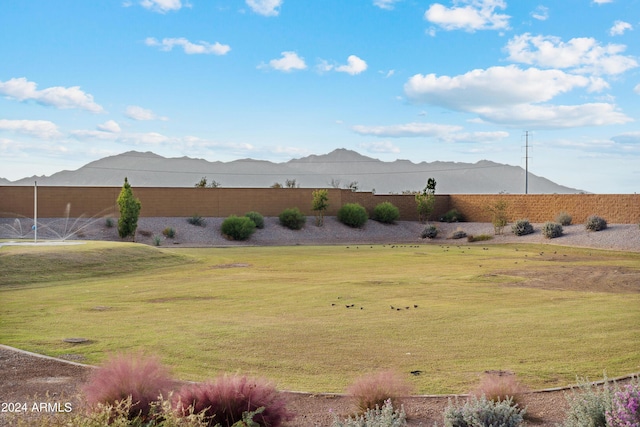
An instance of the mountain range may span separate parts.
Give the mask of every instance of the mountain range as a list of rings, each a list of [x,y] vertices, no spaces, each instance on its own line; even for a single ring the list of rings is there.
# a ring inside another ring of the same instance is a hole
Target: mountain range
[[[323,155],[313,155],[280,163],[250,159],[246,159],[224,162],[185,157],[177,158],[166,158],[151,152],[132,151],[94,161],[74,171],[62,171],[49,176],[35,176],[12,181],[0,178],[0,185],[32,185],[37,180],[39,186],[121,186],[126,176],[133,187],[192,187],[205,176],[209,183],[215,182],[221,187],[270,187],[277,183],[284,186],[286,182],[304,188],[352,187],[361,191],[373,191],[380,194],[389,194],[423,190],[429,177],[437,181],[436,192],[440,194],[493,194],[502,192],[513,194],[525,193],[525,170],[520,167],[483,160],[475,163],[443,162],[439,161],[414,163],[408,160],[399,160],[388,162],[365,156],[351,150],[339,149]],[[583,191],[558,184],[529,172],[528,193],[579,193]]]

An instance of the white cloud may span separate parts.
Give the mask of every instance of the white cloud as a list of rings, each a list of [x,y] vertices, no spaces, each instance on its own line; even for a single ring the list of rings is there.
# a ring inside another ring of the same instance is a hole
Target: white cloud
[[[382,142],[373,142],[363,143],[359,144],[360,147],[370,152],[375,153],[400,153],[400,149],[392,143],[388,141]]]
[[[540,5],[536,7],[536,9],[530,14],[533,18],[538,20],[543,21],[547,20],[549,16],[549,8],[542,5]]]
[[[140,3],[144,8],[155,11],[161,13],[165,13],[169,11],[182,9],[182,4],[181,0],[141,0]]]
[[[137,106],[128,106],[125,111],[125,116],[134,120],[141,121],[147,121],[156,120],[167,121],[168,119],[167,117],[157,116],[153,111]]]
[[[394,4],[401,0],[374,0],[373,3],[376,6],[382,9],[388,10],[392,10],[394,8]]]
[[[612,0],[593,0],[593,3],[600,4],[604,4],[611,3],[614,1]]]
[[[254,12],[264,16],[276,16],[279,14],[279,10],[284,0],[246,0],[246,3]]]
[[[230,51],[231,49],[229,45],[224,45],[218,42],[213,44],[203,41],[196,43],[191,42],[185,38],[165,38],[160,41],[152,37],[148,37],[145,41],[145,45],[158,47],[164,51],[171,51],[174,46],[181,46],[186,54],[207,54],[224,55]]]
[[[508,29],[510,16],[505,14],[495,13],[496,9],[506,9],[506,2],[503,0],[459,0],[454,2],[455,6],[449,8],[439,3],[432,4],[423,15],[426,20],[447,30],[456,30],[460,29],[471,32],[478,30],[497,30]]]
[[[452,77],[432,74],[424,75],[419,74],[412,76],[405,85],[404,89],[407,96],[415,101],[438,105],[460,111],[475,111],[486,106],[498,106],[547,101],[558,95],[569,91],[577,87],[588,87],[591,83],[590,79],[583,76],[568,74],[558,70],[542,70],[534,68],[524,70],[512,65],[505,67],[498,66],[485,69],[476,69],[465,74]]]
[[[640,95],[640,84],[639,84],[635,86],[633,90],[634,90],[635,93]]]
[[[95,113],[100,113],[104,111],[102,107],[93,101],[93,96],[84,92],[77,86],[67,88],[58,86],[48,88],[41,90],[37,90],[37,84],[23,77],[19,78],[13,78],[5,82],[0,82],[0,94],[19,101],[25,101],[32,100],[42,105],[51,106],[62,109],[69,109],[76,108],[86,110]]]
[[[484,70],[474,70],[459,76],[414,75],[405,85],[405,93],[412,100],[440,106],[457,111],[476,113],[481,120],[512,126],[525,126],[531,128],[563,128],[593,125],[619,124],[631,121],[629,117],[618,111],[612,103],[595,103],[571,106],[543,104],[557,96],[577,88],[583,88],[590,90],[605,87],[606,83],[600,79],[564,73],[560,70],[543,70],[532,68],[524,70],[512,65],[507,67],[494,67]]]
[[[629,23],[623,21],[617,20],[609,31],[609,34],[612,36],[619,35],[623,35],[626,30],[633,30],[633,26]]]
[[[389,137],[393,138],[406,137],[437,137],[462,130],[461,126],[451,125],[445,125],[430,123],[420,123],[412,122],[412,123],[384,126],[372,126],[356,125],[352,127],[353,131],[361,135],[381,137]]]
[[[347,59],[347,64],[335,67],[335,70],[339,72],[343,72],[347,73],[351,75],[356,75],[361,73],[365,71],[368,67],[366,62],[360,58],[354,55],[350,55]]]
[[[117,133],[121,132],[121,129],[118,123],[113,120],[110,120],[106,122],[97,126],[97,130],[105,132]]]
[[[594,38],[574,38],[565,43],[559,37],[551,36],[532,36],[528,33],[514,37],[507,43],[506,50],[509,55],[509,60],[516,62],[545,67],[558,68],[569,68],[578,73],[587,73],[611,75],[620,74],[630,69],[638,67],[638,62],[630,56],[619,55],[627,48],[623,45],[616,44],[600,45]]]
[[[281,53],[282,57],[279,59],[274,59],[269,62],[268,66],[276,70],[286,72],[290,72],[294,70],[303,70],[307,68],[304,58],[298,56],[296,52],[290,51],[286,51]],[[268,67],[262,63],[258,68],[263,68]]]
[[[0,119],[0,131],[9,131],[29,136],[45,139],[53,139],[61,136],[61,134],[58,130],[57,126],[51,121],[39,120],[14,120]]]
[[[524,104],[503,108],[487,108],[478,113],[485,120],[510,126],[532,129],[552,129],[623,124],[634,120],[617,110],[614,105],[606,103],[589,103],[580,105],[540,105]]]

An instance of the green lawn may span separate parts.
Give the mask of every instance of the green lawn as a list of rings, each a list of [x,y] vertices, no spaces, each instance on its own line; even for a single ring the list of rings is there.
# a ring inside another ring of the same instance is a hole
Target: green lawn
[[[636,269],[640,264],[640,254],[532,245],[451,245],[392,246],[248,247],[192,249],[161,249],[125,243],[88,243],[72,247],[0,247],[0,343],[48,355],[79,354],[95,365],[110,353],[140,349],[159,356],[183,380],[203,380],[224,372],[239,372],[273,379],[281,389],[341,393],[350,382],[364,373],[391,368],[406,374],[420,394],[461,393],[473,387],[484,370],[511,370],[532,389],[575,383],[576,376],[600,379],[605,371],[611,377],[640,371],[640,293],[614,293],[539,289],[517,285],[525,280],[509,273],[521,269],[568,269],[581,266],[616,266]],[[75,345],[62,342],[68,337],[85,337],[91,343]],[[418,377],[408,374],[416,369],[423,372]],[[558,254],[539,256],[540,251]]]

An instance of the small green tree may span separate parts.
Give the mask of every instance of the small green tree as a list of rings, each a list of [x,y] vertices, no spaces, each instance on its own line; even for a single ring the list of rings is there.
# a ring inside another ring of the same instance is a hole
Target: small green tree
[[[417,209],[420,222],[426,222],[429,218],[435,206],[435,194],[436,182],[433,178],[429,178],[425,187],[422,192],[415,195],[415,200],[417,205]]]
[[[218,188],[222,185],[220,183],[214,180],[213,179],[209,184],[206,176],[201,178],[199,182],[197,182],[194,186],[197,188]]]
[[[312,210],[316,212],[316,226],[323,226],[324,220],[324,215],[329,206],[328,199],[328,189],[318,189],[313,191],[312,196],[313,196],[312,205]]]
[[[125,177],[124,183],[121,191],[118,197],[117,202],[119,207],[120,215],[118,222],[118,233],[121,238],[132,236],[135,241],[135,236],[139,215],[141,208],[141,204],[140,200],[134,197],[132,190],[127,178]]]
[[[507,213],[508,203],[504,200],[499,199],[491,205],[488,206],[487,209],[492,215],[492,223],[494,227],[494,232],[497,236],[503,234],[504,227],[507,225],[508,221]]]

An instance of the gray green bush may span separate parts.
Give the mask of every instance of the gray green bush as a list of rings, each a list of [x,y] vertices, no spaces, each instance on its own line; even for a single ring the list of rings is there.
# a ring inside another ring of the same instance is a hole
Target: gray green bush
[[[432,239],[436,237],[438,233],[438,232],[437,228],[433,225],[427,224],[424,228],[421,233],[421,238],[427,238]]]
[[[608,427],[606,420],[606,412],[612,408],[612,402],[615,390],[615,387],[605,379],[605,385],[598,386],[585,380],[581,380],[577,388],[573,389],[571,393],[566,395],[568,407],[567,417],[560,427]]]
[[[522,236],[534,233],[534,228],[527,219],[520,219],[515,222],[512,226],[512,232],[517,236]]]
[[[592,215],[587,218],[585,225],[585,226],[588,231],[599,231],[603,230],[607,228],[607,221],[602,218],[596,215]]]
[[[552,222],[547,222],[543,224],[541,231],[543,236],[550,239],[560,237],[563,233],[563,228],[561,224]]]
[[[192,225],[197,226],[205,227],[206,223],[205,219],[201,216],[197,214],[195,214],[188,218],[187,217],[187,222]]]
[[[367,410],[364,415],[357,416],[353,418],[350,417],[343,421],[339,420],[336,414],[333,414],[334,420],[331,427],[403,427],[407,425],[406,418],[406,414],[402,405],[400,409],[394,410],[391,400],[386,400],[382,408],[378,406],[374,409]]]
[[[520,408],[512,403],[511,399],[494,402],[483,396],[480,398],[472,397],[462,405],[454,404],[450,401],[448,406],[445,410],[444,417],[444,423],[445,427],[487,427],[491,426],[510,427],[517,427],[523,425],[526,409]]]
[[[569,213],[562,211],[556,216],[555,221],[563,226],[566,226],[571,225],[572,219],[571,215]]]

